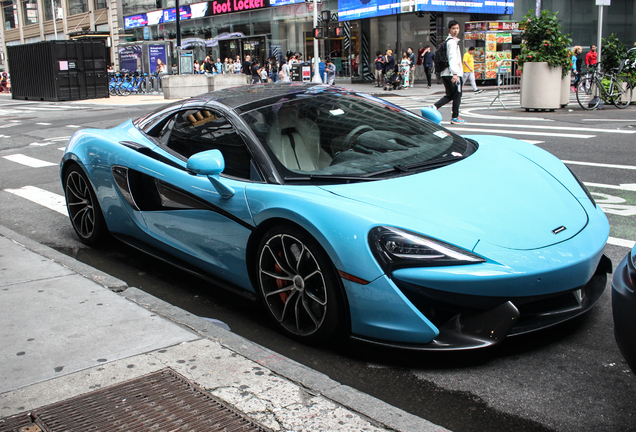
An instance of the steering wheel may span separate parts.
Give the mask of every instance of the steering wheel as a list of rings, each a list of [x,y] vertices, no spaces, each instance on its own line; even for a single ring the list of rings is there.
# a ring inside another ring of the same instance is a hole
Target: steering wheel
[[[343,144],[343,149],[347,149],[350,147],[349,144],[358,133],[366,129],[368,129],[372,131],[376,129],[368,125],[360,125],[356,127],[346,136],[346,137]]]

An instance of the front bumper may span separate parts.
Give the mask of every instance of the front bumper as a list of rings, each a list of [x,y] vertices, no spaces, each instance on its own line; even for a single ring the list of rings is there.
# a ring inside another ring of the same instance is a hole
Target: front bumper
[[[381,345],[418,350],[464,350],[488,347],[499,343],[507,337],[544,329],[569,320],[586,312],[594,306],[604,291],[607,279],[607,273],[611,272],[612,262],[603,254],[594,273],[586,284],[566,291],[550,294],[515,297],[502,297],[480,296],[439,291],[401,281],[394,281],[401,292],[417,310],[435,326],[439,332],[429,343],[423,344],[382,341],[360,336],[353,336],[353,338]]]
[[[624,257],[617,267],[612,279],[612,304],[615,338],[618,346],[623,356],[632,370],[636,372],[636,290],[629,276],[630,266],[629,261],[631,253]]]

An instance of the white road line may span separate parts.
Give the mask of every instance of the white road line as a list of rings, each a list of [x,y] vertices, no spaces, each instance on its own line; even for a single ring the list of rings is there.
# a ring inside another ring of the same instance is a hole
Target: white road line
[[[18,189],[5,189],[5,191],[46,207],[59,213],[68,216],[65,200],[64,196],[53,193],[33,186],[25,186]]]
[[[636,170],[636,166],[624,165],[604,164],[600,163],[586,162],[574,161],[562,160],[563,163],[575,165],[591,166],[596,167],[610,168],[621,169],[632,170]]]
[[[591,119],[583,119],[580,121],[591,122],[636,122],[636,120],[632,119],[598,119],[595,118]]]
[[[480,114],[472,112],[473,110],[484,109],[488,110],[489,108],[486,107],[482,108],[473,108],[461,110],[461,117],[470,117],[488,119],[503,120],[526,121],[543,121],[552,122],[555,120],[545,118],[537,117],[519,117],[496,115],[492,115]]]
[[[65,147],[59,147],[61,148],[56,148],[61,151],[65,151]]]
[[[534,145],[538,144],[543,143],[546,141],[541,141],[525,140],[521,140],[526,142]]]
[[[49,126],[47,125],[52,125],[52,123],[39,122],[35,124],[38,125],[44,125]]]
[[[20,154],[14,154],[16,155],[3,156],[5,159],[27,166],[34,168],[46,167],[51,166],[55,166],[56,164],[44,161]]]
[[[588,132],[614,133],[623,134],[635,134],[636,130],[632,130],[628,131],[624,130],[618,130],[595,128],[564,127],[556,126],[532,125],[507,124],[487,123],[473,123],[471,122],[466,125],[473,126],[479,126],[511,128],[536,129],[547,130],[575,131]]]
[[[521,135],[536,135],[537,133],[533,131],[515,131],[492,129],[471,128],[471,127],[462,126],[460,127],[450,127],[447,129],[457,132],[461,134],[461,130],[462,131],[485,132],[498,134]],[[542,138],[546,136],[557,137],[574,138],[583,139],[587,139],[597,137],[594,135],[572,134],[568,134],[545,132],[547,133],[541,133]]]
[[[79,128],[83,126],[75,125],[66,125],[66,127],[71,128]]]
[[[613,245],[629,248],[633,248],[636,243],[635,241],[611,237],[609,237],[607,243]]]
[[[602,184],[596,183],[584,182],[585,185],[591,187],[605,188],[621,190],[630,191],[636,191],[636,184],[628,184],[612,185]]]

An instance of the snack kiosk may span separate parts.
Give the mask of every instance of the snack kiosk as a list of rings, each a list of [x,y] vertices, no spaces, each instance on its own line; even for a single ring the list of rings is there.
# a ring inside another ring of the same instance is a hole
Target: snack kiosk
[[[521,37],[522,31],[519,30],[519,22],[513,21],[473,21],[465,23],[464,50],[472,46],[476,48],[474,61],[475,73],[475,78],[481,80],[495,80],[497,76],[497,70],[502,71],[512,68],[512,63],[510,60],[515,58],[520,52]]]

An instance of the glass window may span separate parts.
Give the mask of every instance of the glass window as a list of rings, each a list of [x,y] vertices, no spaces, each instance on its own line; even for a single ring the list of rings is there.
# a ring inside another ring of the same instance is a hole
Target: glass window
[[[1,2],[3,11],[5,29],[8,30],[12,29],[17,28],[18,24],[17,9],[17,0],[5,0]]]
[[[22,2],[23,8],[23,16],[25,25],[36,24],[38,23],[38,17],[37,0],[27,0]]]
[[[51,1],[49,0],[43,0],[44,10],[44,20],[47,21],[52,20],[51,7]],[[56,13],[57,19],[61,19],[61,5],[60,0],[53,0],[54,6]]]
[[[87,12],[88,11],[88,7],[87,0],[68,0],[68,7],[69,15],[74,15]]]
[[[106,0],[94,0],[94,9],[105,9],[106,7]],[[43,0],[45,1],[47,0]]]
[[[177,113],[173,121],[167,123],[165,129],[172,127],[169,138],[165,139],[166,132],[162,131],[158,138],[167,143],[167,147],[181,155],[186,159],[199,152],[215,149],[221,150],[225,161],[225,169],[222,174],[245,179],[250,179],[250,155],[243,141],[229,121],[225,118],[211,111],[203,109],[190,109]]]
[[[289,95],[276,103],[244,113],[242,117],[273,157],[282,167],[288,181],[299,179],[298,175],[314,175],[317,181],[323,181],[330,176],[335,180],[343,176],[362,179],[406,174],[430,167],[454,162],[469,154],[472,149],[463,138],[445,130],[440,126],[371,96],[320,93],[315,95],[307,95],[289,100]]]

